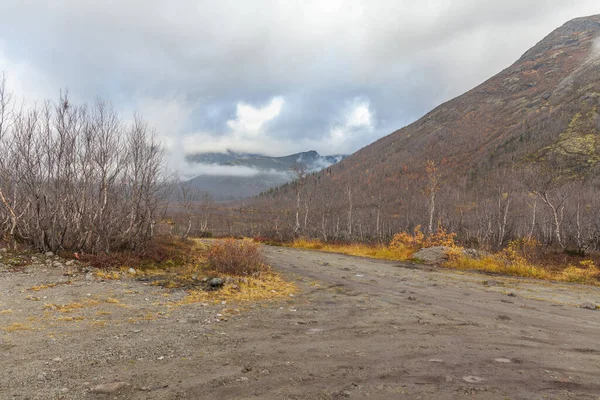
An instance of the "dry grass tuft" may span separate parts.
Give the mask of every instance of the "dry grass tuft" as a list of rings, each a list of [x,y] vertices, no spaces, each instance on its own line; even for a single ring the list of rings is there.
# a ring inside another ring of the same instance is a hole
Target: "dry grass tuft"
[[[85,320],[85,317],[81,316],[63,316],[59,317],[55,320],[69,322],[77,321],[81,321]]]
[[[63,313],[69,313],[74,311],[75,310],[84,308],[85,306],[84,304],[77,302],[71,302],[73,303],[68,303],[63,305],[50,303],[46,303],[44,306],[44,310],[48,310],[55,311]]]
[[[34,291],[40,291],[57,286],[57,284],[55,283],[47,283],[49,284],[44,284],[36,286],[31,287],[27,290]]]
[[[122,278],[122,274],[120,272],[114,271],[95,271],[94,274],[98,279],[107,280],[119,280]]]
[[[473,270],[487,272],[510,275],[540,279],[549,279],[551,275],[546,269],[522,262],[509,262],[497,256],[488,256],[481,258],[472,258],[462,254],[457,256],[451,256],[449,260],[443,264],[444,267],[461,270]]]
[[[12,332],[21,331],[32,330],[33,328],[28,325],[16,322],[6,327],[3,327],[2,330],[6,332]]]
[[[402,248],[398,247],[393,249],[388,246],[382,245],[371,245],[359,243],[345,244],[335,244],[325,243],[318,240],[298,239],[291,243],[290,247],[344,254],[348,255],[391,260],[408,260],[414,251],[408,248]]]
[[[213,291],[193,290],[189,291],[187,296],[175,305],[181,305],[205,302],[238,301],[236,302],[256,301],[273,300],[292,295],[297,292],[297,286],[293,283],[285,281],[280,275],[272,272],[266,272],[257,277],[238,277],[230,276],[227,283],[219,290]]]

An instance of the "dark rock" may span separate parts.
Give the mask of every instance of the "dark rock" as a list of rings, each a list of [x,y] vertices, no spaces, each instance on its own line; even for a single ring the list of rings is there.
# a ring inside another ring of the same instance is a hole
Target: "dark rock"
[[[212,278],[211,280],[210,278],[209,284],[211,287],[216,288],[222,287],[225,282],[224,279],[220,278]]]

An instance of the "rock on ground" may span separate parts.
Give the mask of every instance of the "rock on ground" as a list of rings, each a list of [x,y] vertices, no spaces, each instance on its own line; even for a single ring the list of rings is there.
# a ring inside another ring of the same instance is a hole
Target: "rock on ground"
[[[412,258],[423,262],[429,264],[437,264],[447,260],[448,256],[448,252],[451,248],[444,246],[433,246],[435,247],[424,248],[413,254]]]
[[[93,393],[100,394],[112,394],[130,386],[128,383],[124,382],[113,382],[115,383],[100,384],[95,386],[91,388],[91,392]]]

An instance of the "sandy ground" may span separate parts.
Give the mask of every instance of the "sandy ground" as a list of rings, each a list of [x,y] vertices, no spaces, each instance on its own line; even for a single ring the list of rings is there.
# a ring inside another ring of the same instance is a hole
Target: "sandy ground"
[[[0,399],[343,399],[600,399],[600,310],[581,309],[578,305],[588,302],[600,304],[600,289],[451,271],[441,269],[284,248],[266,248],[272,265],[298,284],[300,293],[280,301],[260,304],[213,304],[169,305],[186,295],[183,290],[167,290],[131,278],[106,282],[83,274],[69,276],[67,267],[28,267],[13,272],[0,269]],[[45,284],[58,284],[35,292],[32,287]]]

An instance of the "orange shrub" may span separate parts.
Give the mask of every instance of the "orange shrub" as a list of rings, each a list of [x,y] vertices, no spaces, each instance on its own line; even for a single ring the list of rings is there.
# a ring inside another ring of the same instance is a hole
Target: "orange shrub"
[[[403,249],[410,249],[414,251],[417,251],[422,248],[437,246],[456,247],[455,238],[456,234],[447,232],[442,228],[440,228],[434,233],[426,235],[421,231],[421,227],[419,224],[414,230],[413,234],[402,232],[395,235],[390,243],[390,248],[396,251],[400,251]]]
[[[234,239],[224,239],[216,241],[209,250],[208,255],[208,260],[209,264],[216,272],[225,274],[236,275],[256,275],[268,269],[265,265],[259,244],[249,239],[238,240]]]

